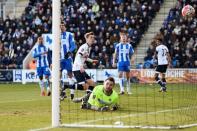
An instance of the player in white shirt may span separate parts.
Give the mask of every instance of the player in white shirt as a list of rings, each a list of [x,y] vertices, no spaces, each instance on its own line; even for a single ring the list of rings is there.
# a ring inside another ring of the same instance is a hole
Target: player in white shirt
[[[116,67],[116,60],[118,60],[117,67],[118,67],[119,77],[120,93],[122,96],[124,93],[124,78],[123,74],[124,72],[126,76],[126,80],[127,92],[130,96],[131,92],[130,79],[130,69],[131,65],[130,63],[134,64],[134,56],[133,58],[134,51],[132,46],[128,41],[128,35],[126,31],[121,31],[120,34],[120,43],[116,45],[115,50],[113,61],[113,67]]]
[[[157,46],[156,49],[154,59],[157,59],[157,66],[155,70],[156,72],[155,71],[155,76],[154,76],[156,81],[161,87],[160,92],[166,92],[166,83],[165,74],[167,70],[168,65],[170,65],[171,60],[168,48],[164,45],[162,44],[162,40],[161,38],[157,38],[156,41]],[[160,80],[159,75],[160,74],[161,74],[161,78],[162,77]]]
[[[93,60],[89,58],[89,54],[90,54],[91,47],[94,43],[95,41],[95,37],[93,32],[90,32],[85,34],[86,43],[80,46],[76,54],[75,59],[73,64],[73,68],[72,70],[78,85],[77,84],[77,89],[82,90],[87,90],[87,93],[91,92],[93,89],[95,85],[94,81],[93,81],[89,75],[85,72],[84,65],[86,61],[93,63],[97,63],[99,61],[97,60]]]

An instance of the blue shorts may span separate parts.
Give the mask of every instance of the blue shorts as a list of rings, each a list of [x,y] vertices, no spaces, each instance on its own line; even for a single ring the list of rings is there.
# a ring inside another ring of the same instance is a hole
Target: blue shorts
[[[72,72],[72,68],[73,62],[72,58],[67,58],[69,59],[62,59],[60,64],[61,68],[61,71],[66,70],[68,71],[66,72]]]
[[[118,71],[126,72],[130,72],[130,64],[125,63],[119,64],[118,62]]]
[[[50,76],[50,71],[49,67],[37,67],[37,74],[39,77],[45,75],[46,76]]]

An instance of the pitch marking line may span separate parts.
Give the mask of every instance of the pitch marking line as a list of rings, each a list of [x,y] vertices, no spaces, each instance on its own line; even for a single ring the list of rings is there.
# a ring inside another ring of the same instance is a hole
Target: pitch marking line
[[[170,126],[156,126],[158,127],[154,126],[123,126],[107,125],[83,125],[81,124],[86,124],[95,122],[99,121],[108,120],[124,118],[130,117],[141,116],[148,114],[157,114],[166,112],[175,111],[190,109],[192,108],[190,107],[184,107],[186,108],[173,109],[173,110],[171,109],[158,111],[154,112],[142,113],[137,114],[133,114],[122,116],[108,117],[110,118],[100,119],[92,120],[80,122],[79,123],[67,124],[63,124],[59,127],[88,127],[86,128],[91,127],[97,128],[96,127],[110,128],[114,127],[112,128],[136,128],[153,129],[172,129],[172,127]],[[40,131],[47,130],[55,128],[56,127],[44,127],[46,128],[31,129],[28,131]],[[179,128],[185,128],[195,126],[197,126],[197,124],[189,124],[191,125],[187,125],[179,126]],[[195,107],[191,107],[193,108],[197,108],[197,106],[193,106]]]
[[[92,123],[100,121],[103,121],[116,119],[125,118],[139,116],[143,116],[147,114],[149,115],[162,113],[166,112],[177,111],[181,110],[185,110],[193,108],[197,108],[197,106],[193,106],[195,107],[188,107],[175,109],[171,109],[158,111],[154,112],[140,113],[127,115],[121,116],[110,117],[106,118],[102,118],[94,120],[90,120],[76,123],[72,123],[75,124],[85,124]]]

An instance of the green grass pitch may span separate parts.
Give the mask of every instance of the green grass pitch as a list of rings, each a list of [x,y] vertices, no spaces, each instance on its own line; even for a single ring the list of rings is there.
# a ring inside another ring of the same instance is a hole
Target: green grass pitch
[[[167,93],[158,92],[160,86],[153,84],[154,85],[146,84],[132,84],[132,92],[133,94],[129,96],[127,95],[120,96],[120,110],[113,112],[98,112],[87,110],[80,110],[80,104],[72,103],[67,97],[61,104],[61,113],[62,123],[68,124],[69,123],[76,123],[100,125],[114,125],[115,121],[120,121],[126,125],[135,125],[135,126],[139,125],[146,126],[151,125],[155,126],[158,125],[167,126],[184,125],[197,123],[197,84],[168,84],[168,89]],[[24,85],[20,84],[0,84],[0,131],[24,131],[32,129],[36,129],[51,126],[51,97],[40,97],[40,90],[38,84],[28,84]],[[93,129],[85,128],[56,128],[54,129],[49,129],[48,131],[72,130],[89,131]],[[182,130],[196,131],[197,127],[193,127],[191,128],[187,128]],[[81,96],[85,92],[77,91],[76,93],[76,97]],[[105,129],[106,130],[121,130],[119,129]],[[141,130],[139,129],[130,129],[131,130]],[[104,129],[95,129],[100,131]],[[128,129],[121,129],[122,130],[130,130]],[[117,86],[116,88],[117,92],[118,90]]]

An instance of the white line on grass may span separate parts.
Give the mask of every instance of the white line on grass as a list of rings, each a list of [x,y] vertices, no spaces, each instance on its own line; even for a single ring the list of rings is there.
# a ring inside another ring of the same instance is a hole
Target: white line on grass
[[[197,106],[193,106],[195,107],[187,107],[175,109],[171,109],[158,111],[154,112],[140,113],[127,115],[121,116],[117,116],[105,118],[95,119],[97,120],[93,119],[95,120],[91,120],[75,123],[72,124],[85,124],[92,123],[100,121],[110,120],[124,118],[133,117],[138,116],[142,116],[148,114],[149,115],[162,113],[166,112],[175,111],[184,110],[193,108],[197,108]]]
[[[41,131],[46,130],[53,129],[53,127],[43,127],[45,128],[32,129],[28,130],[31,131]]]
[[[193,108],[197,108],[197,106],[193,106],[195,107],[187,107],[175,109],[162,110],[160,111],[144,113],[133,114],[121,116],[110,117],[108,118],[92,120],[86,121],[70,124],[63,124],[59,127],[82,127],[86,128],[84,127],[91,128],[135,128],[152,129],[164,129],[181,128],[186,128],[190,127],[197,126],[196,122],[195,124],[183,125],[175,127],[169,126],[139,126],[141,125],[133,126],[129,126],[113,125],[84,125],[86,124],[100,121],[107,120],[117,119],[137,116],[142,116],[148,114],[157,114],[167,112],[173,111],[184,110]],[[55,127],[44,127],[46,128],[31,129],[28,131],[40,131],[52,129]]]

